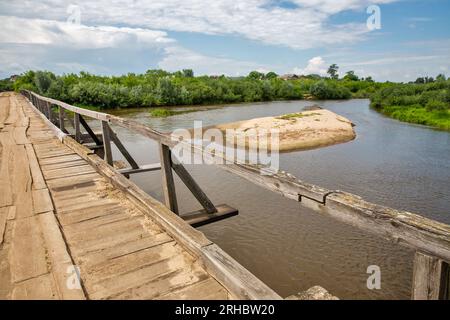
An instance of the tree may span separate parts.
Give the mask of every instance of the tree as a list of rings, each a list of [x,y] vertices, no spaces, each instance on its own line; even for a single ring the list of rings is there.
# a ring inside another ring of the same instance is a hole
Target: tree
[[[372,82],[373,84],[374,81],[371,76],[369,76],[365,78],[365,81],[370,82]]]
[[[338,79],[338,71],[339,67],[335,64],[332,64],[328,69],[327,73],[329,74],[331,79]]]
[[[44,71],[37,71],[35,74],[34,79],[36,86],[41,94],[45,94],[49,88],[53,80],[57,79],[56,78],[54,74],[50,72]]]
[[[251,71],[247,77],[250,79],[259,80],[260,80],[264,78],[264,74],[260,72],[256,71],[252,71],[252,73]]]
[[[182,72],[183,72],[183,76],[188,78],[192,78],[194,77],[194,73],[192,69],[183,69]]]
[[[346,72],[346,74],[343,79],[345,80],[358,81],[359,81],[359,77],[356,75],[354,71],[350,71]]]
[[[272,72],[268,72],[265,76],[265,78],[270,80],[271,79],[277,78],[278,76],[276,73],[271,71]]]
[[[436,77],[436,81],[441,82],[441,81],[445,81],[446,79],[445,75],[444,74],[440,74]]]

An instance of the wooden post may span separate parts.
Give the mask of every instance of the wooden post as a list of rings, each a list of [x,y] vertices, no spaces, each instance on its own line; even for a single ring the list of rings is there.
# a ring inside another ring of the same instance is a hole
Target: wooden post
[[[80,121],[80,115],[77,113],[75,113],[74,116],[74,120],[75,136],[75,140],[80,143],[81,143],[81,138]]]
[[[449,267],[447,263],[437,258],[420,252],[416,252],[414,260],[412,296],[412,300],[444,300],[449,299]]]
[[[179,214],[176,196],[175,186],[173,176],[172,170],[172,166],[171,151],[169,147],[165,145],[160,142],[159,144],[161,164],[162,179],[163,191],[166,205],[170,210],[178,215]]]
[[[59,127],[61,130],[61,131],[65,132],[65,127],[64,123],[65,115],[64,108],[60,106],[59,105],[59,110],[58,108],[59,114]]]
[[[48,114],[48,118],[50,121],[50,122],[54,123],[53,114],[52,107],[50,103],[49,102],[45,102]]]
[[[208,213],[214,213],[218,211],[211,201],[192,177],[181,163],[172,163],[172,167],[177,174],[183,182],[207,212]]]
[[[109,125],[110,133],[110,137],[111,139],[122,154],[129,163],[131,165],[132,169],[137,169],[140,167],[139,166],[134,159],[129,153],[124,146],[113,130],[112,130],[110,126]]]
[[[111,148],[110,131],[109,125],[108,125],[107,121],[102,121],[102,131],[103,137],[104,155],[104,159],[108,164],[112,166],[113,164],[113,160]]]
[[[79,119],[79,120],[81,124],[85,129],[90,136],[98,146],[102,145],[102,141],[100,141],[96,134],[93,131],[81,115],[78,115]]]

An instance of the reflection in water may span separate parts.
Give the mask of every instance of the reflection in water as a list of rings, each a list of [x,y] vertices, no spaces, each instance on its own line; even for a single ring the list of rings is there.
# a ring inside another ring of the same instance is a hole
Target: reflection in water
[[[370,235],[304,208],[297,203],[265,190],[214,166],[198,165],[187,167],[215,204],[226,203],[240,210],[239,216],[200,228],[207,236],[281,295],[286,296],[306,289],[314,285],[321,285],[340,298],[379,298],[390,299],[409,298],[412,273],[412,251]],[[450,133],[402,123],[384,117],[368,108],[368,100],[341,101],[323,101],[320,105],[349,119],[356,124],[357,139],[348,143],[315,150],[282,154],[280,161],[281,168],[308,182],[332,189],[337,189],[355,193],[373,202],[415,212],[446,223],[450,223],[449,205],[450,199]],[[301,101],[297,102],[277,102],[230,106],[183,114],[166,118],[151,118],[147,110],[120,112],[121,116],[132,118],[161,131],[193,127],[193,120],[203,120],[203,126],[301,111],[312,102]],[[114,128],[141,165],[159,161],[156,143],[120,128]],[[157,199],[162,199],[160,176],[158,172],[134,175],[132,180]],[[177,179],[177,192],[181,212],[196,210],[199,206],[181,182]],[[366,286],[367,277],[366,270],[369,265],[378,265],[381,269],[381,290],[369,290]]]

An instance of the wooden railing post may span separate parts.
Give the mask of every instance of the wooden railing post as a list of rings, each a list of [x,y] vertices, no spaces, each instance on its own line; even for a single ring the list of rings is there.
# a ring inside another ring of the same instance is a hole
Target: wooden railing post
[[[109,125],[106,121],[102,121],[102,131],[103,137],[104,155],[104,159],[108,164],[112,166],[113,164],[113,160],[111,147],[110,130]]]
[[[59,106],[58,110],[59,114],[59,127],[64,133],[65,129],[64,121],[65,117],[65,113],[63,107]]]
[[[412,300],[445,300],[449,299],[449,267],[447,263],[435,257],[416,251],[414,261],[412,292]]]
[[[159,145],[160,159],[161,165],[162,179],[163,191],[166,205],[170,210],[178,215],[179,214],[176,196],[175,186],[173,177],[172,166],[171,152],[170,148],[166,145],[160,142]]]
[[[74,123],[75,135],[75,139],[77,142],[81,142],[81,138],[80,121],[80,115],[77,113],[75,113],[74,116]]]

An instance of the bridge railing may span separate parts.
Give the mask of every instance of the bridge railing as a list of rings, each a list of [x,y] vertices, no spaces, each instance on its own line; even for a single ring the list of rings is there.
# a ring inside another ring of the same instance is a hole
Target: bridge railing
[[[412,299],[449,299],[450,281],[449,271],[450,253],[450,226],[409,212],[394,209],[368,202],[356,195],[336,190],[330,190],[309,184],[281,171],[270,175],[262,174],[259,166],[247,164],[238,160],[231,161],[225,159],[226,164],[217,166],[264,188],[277,193],[317,212],[399,244],[415,250],[412,295]],[[238,214],[236,210],[225,205],[215,206],[209,199],[181,163],[177,163],[172,159],[171,148],[180,145],[201,156],[210,152],[201,146],[184,141],[175,140],[168,134],[162,133],[135,121],[103,113],[76,107],[60,101],[42,96],[30,91],[23,90],[21,93],[50,121],[64,133],[71,136],[78,142],[100,154],[109,165],[114,165],[111,148],[113,142],[129,163],[131,168],[118,170],[127,177],[134,173],[157,170],[162,170],[163,187],[166,206],[179,215],[173,176],[173,171],[179,176],[203,207],[203,210],[185,215],[185,220],[195,226],[203,225]],[[160,164],[138,165],[111,128],[110,123],[119,126],[159,142]],[[102,131],[100,135],[93,132],[84,117],[90,118],[101,122]],[[65,120],[68,116],[67,112],[73,113],[73,125],[74,133],[70,134],[65,125]],[[85,129],[88,134],[82,134],[81,127]]]

